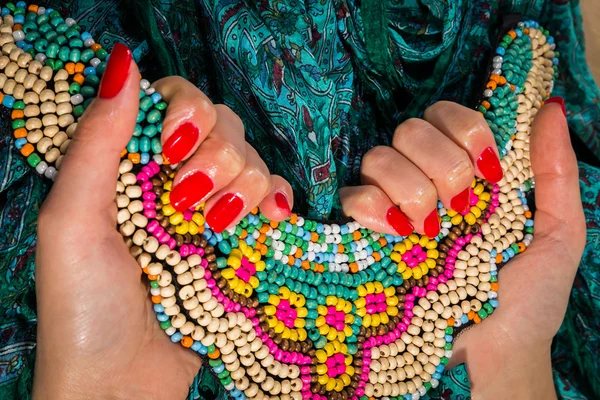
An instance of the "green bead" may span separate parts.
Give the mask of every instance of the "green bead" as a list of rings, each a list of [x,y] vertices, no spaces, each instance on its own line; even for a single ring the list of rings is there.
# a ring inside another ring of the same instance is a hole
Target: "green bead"
[[[79,46],[70,46],[72,47],[76,47],[80,48],[83,47],[83,41],[80,41],[82,40],[78,38],[79,34],[78,30],[71,27],[65,32],[65,36],[70,39],[73,39],[75,44],[81,43],[80,44]]]
[[[42,53],[46,51],[48,43],[49,42],[45,39],[41,38],[35,41],[34,47],[37,51]]]
[[[93,87],[89,86],[83,86],[80,91],[80,92],[84,97],[85,98],[95,97],[96,95],[96,91]]]
[[[81,86],[76,82],[72,82],[69,88],[69,92],[72,96],[73,95],[80,93],[81,89]]]
[[[40,38],[40,34],[39,33],[35,31],[30,31],[32,32],[27,33],[25,39],[27,43],[33,43],[38,39]]]
[[[153,110],[149,112],[147,116],[147,121],[152,124],[157,123],[161,118],[162,117],[160,111],[156,110]]]
[[[84,83],[95,88],[99,87],[100,82],[100,78],[96,75],[89,75],[84,79]]]
[[[101,62],[96,68],[97,73],[100,77],[101,76],[103,75],[106,68],[106,62]]]
[[[81,61],[85,63],[86,63],[91,60],[94,56],[94,51],[88,48],[81,52]]]
[[[154,137],[158,132],[155,125],[147,125],[143,130],[143,134],[149,137]]]
[[[221,380],[221,383],[225,386],[226,386],[232,383],[232,379],[231,377],[227,377],[226,379]]]
[[[45,54],[49,58],[56,58],[58,54],[60,47],[55,43],[51,43],[48,47]]]
[[[69,56],[69,60],[75,63],[79,62],[80,60],[81,53],[80,50],[76,49],[72,49]]]
[[[22,101],[19,100],[15,102],[13,106],[13,109],[18,110],[24,110],[26,105],[24,105],[26,104]]]
[[[97,58],[103,61],[105,60],[108,54],[106,50],[102,48],[98,50],[97,50],[95,54]]]
[[[478,314],[478,315],[481,319],[485,319],[488,315],[489,314],[485,311],[486,310],[482,308],[482,309],[479,310],[477,314]]]
[[[160,325],[161,329],[165,330],[169,328],[170,326],[171,328],[171,324],[170,320],[166,320],[168,321],[164,321],[160,323]]]
[[[60,48],[58,55],[58,57],[61,61],[65,62],[69,60],[70,50],[68,47],[64,46]]]
[[[19,129],[25,127],[25,121],[22,119],[18,119],[13,121],[12,126],[13,130]]]
[[[144,112],[148,112],[153,105],[151,98],[144,95],[144,96],[140,101],[140,106],[139,104],[140,109],[144,111]]]
[[[147,137],[143,136],[139,138],[139,148],[141,152],[149,152],[151,148],[150,139]]]
[[[48,40],[49,43],[55,41],[55,40],[59,34],[54,31],[48,31],[45,36],[45,39]]]
[[[62,46],[66,44],[68,40],[64,35],[59,35],[58,37],[57,35],[55,42],[60,46]]]
[[[16,10],[16,6],[11,2],[9,2],[4,6],[14,13]]]
[[[151,148],[153,153],[156,154],[161,154],[162,152],[162,145],[160,139],[156,138],[153,138],[151,141]]]
[[[150,283],[150,287],[153,288],[158,288],[160,286],[157,280],[151,280]]]
[[[440,359],[440,363],[444,365],[447,365],[449,361],[447,357],[443,357]]]
[[[35,168],[41,161],[41,160],[40,156],[36,153],[32,153],[27,157],[27,161],[31,167]]]

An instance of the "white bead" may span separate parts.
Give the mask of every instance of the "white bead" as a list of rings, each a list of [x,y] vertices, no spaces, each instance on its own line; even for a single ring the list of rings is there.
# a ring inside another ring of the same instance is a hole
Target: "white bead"
[[[160,288],[151,288],[151,295],[156,296],[160,295]]]
[[[55,167],[51,166],[49,166],[45,171],[45,173],[44,174],[46,178],[51,179],[53,178],[56,173],[56,171]]]
[[[332,229],[330,225],[324,225],[323,233],[326,235],[330,235],[332,233]]]
[[[38,53],[35,58],[38,61],[43,64],[47,58],[47,56],[46,55],[42,53]]]
[[[93,38],[89,38],[84,41],[84,46],[88,48],[92,46],[96,43],[94,39]]]
[[[65,22],[66,25],[70,27],[74,25],[75,23],[76,25],[76,21],[72,18],[66,18],[64,22]]]
[[[13,37],[16,42],[23,41],[25,38],[25,33],[21,30],[15,30],[17,31],[13,31]]]
[[[493,95],[493,91],[491,89],[488,89],[484,90],[484,96],[488,98],[492,97]]]
[[[93,58],[89,61],[91,66],[95,68],[97,68],[101,61],[100,59],[95,57],[96,58]]]
[[[332,227],[332,233],[337,234],[339,234],[341,231],[341,229],[339,225],[337,224],[333,224]]]
[[[41,161],[36,167],[36,172],[37,170],[38,174],[43,175],[46,170],[47,170],[48,166],[48,165],[45,161]]]
[[[161,154],[157,154],[153,156],[153,161],[157,163],[158,165],[162,165],[164,160]]]
[[[143,90],[147,90],[150,86],[150,82],[146,79],[142,79],[140,82],[140,88]]]
[[[501,56],[495,56],[492,61],[494,62],[492,63],[502,63],[503,61],[503,57]]]
[[[412,394],[412,400],[419,400],[421,396],[420,395],[418,392],[416,392]]]
[[[502,73],[503,72],[499,69],[493,69],[491,73],[497,75],[501,75]]]
[[[302,217],[298,217],[297,220],[296,226],[297,224],[297,226],[302,227],[304,224],[304,218]]]
[[[171,336],[175,333],[176,333],[177,329],[172,326],[171,326],[165,330],[165,333],[170,336]]]
[[[495,69],[501,69],[502,67],[502,63],[493,63],[492,66]]]
[[[46,11],[45,7],[39,7],[38,10],[37,14],[40,15],[44,15]]]
[[[156,91],[156,89],[152,87],[149,88],[145,90],[145,94],[148,96],[152,96]]]
[[[432,388],[436,388],[439,384],[439,381],[436,379],[431,379],[430,383],[432,387]]]
[[[83,95],[79,94],[76,94],[72,96],[70,100],[73,105],[78,105],[83,103],[84,102],[84,98]]]
[[[424,386],[422,386],[418,388],[419,393],[422,397],[423,396],[426,394],[426,390]]]

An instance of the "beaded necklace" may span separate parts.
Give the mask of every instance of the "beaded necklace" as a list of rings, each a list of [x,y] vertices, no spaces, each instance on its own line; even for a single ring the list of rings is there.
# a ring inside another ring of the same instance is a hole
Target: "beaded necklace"
[[[452,343],[461,331],[487,318],[498,305],[498,270],[514,256],[524,251],[532,241],[533,221],[525,196],[534,187],[529,158],[530,124],[552,91],[558,61],[553,38],[533,20],[519,23],[503,37],[494,55],[488,82],[478,108],[493,131],[500,152],[504,177],[496,186],[476,178],[471,185],[471,207],[461,214],[438,205],[442,231],[434,240],[414,233],[406,237],[375,233],[352,221],[342,224],[315,222],[294,214],[286,222],[270,222],[256,208],[236,226],[220,234],[211,231],[204,218],[202,206],[179,213],[170,204],[170,194],[176,170],[163,159],[160,135],[167,105],[146,79],[140,81],[140,104],[135,132],[122,154],[116,196],[118,229],[147,277],[159,325],[172,340],[202,355],[232,398],[324,399],[419,399],[437,384],[452,353]],[[0,102],[11,111],[15,145],[36,172],[54,181],[82,114],[95,97],[110,54],[71,18],[63,19],[57,11],[19,1],[2,7],[0,22]]]

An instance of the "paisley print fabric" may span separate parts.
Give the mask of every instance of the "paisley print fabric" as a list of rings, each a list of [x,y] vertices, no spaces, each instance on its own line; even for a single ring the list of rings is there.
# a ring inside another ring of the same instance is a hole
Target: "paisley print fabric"
[[[588,242],[565,319],[553,346],[554,377],[559,396],[564,399],[600,399],[599,371],[600,333],[600,172],[597,168],[600,155],[600,120],[599,91],[585,63],[582,25],[578,1],[558,0],[253,0],[46,0],[44,4],[76,19],[106,48],[120,41],[131,47],[144,75],[151,80],[174,74],[185,76],[217,102],[228,104],[243,119],[248,139],[265,160],[272,172],[283,175],[293,185],[297,211],[315,218],[335,218],[340,212],[336,194],[339,187],[357,183],[362,156],[374,145],[388,144],[395,127],[407,118],[420,116],[427,106],[441,99],[471,105],[481,87],[484,69],[498,33],[514,12],[538,20],[554,34],[562,58],[555,93],[566,98],[570,128],[588,164],[580,164],[582,197],[588,224]],[[12,143],[8,114],[0,117],[0,399],[27,399],[30,395],[35,354],[35,223],[40,205],[49,189],[48,183],[29,170]],[[433,399],[470,399],[468,374],[464,365],[447,372],[439,387],[429,395]],[[189,399],[221,399],[226,395],[207,369],[201,369],[190,390]]]

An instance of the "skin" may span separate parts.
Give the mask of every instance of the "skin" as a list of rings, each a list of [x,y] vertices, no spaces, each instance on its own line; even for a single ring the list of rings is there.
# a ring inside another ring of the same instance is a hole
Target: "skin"
[[[156,321],[142,273],[116,229],[115,182],[121,152],[134,128],[138,105],[138,69],[133,63],[124,89],[112,100],[96,99],[80,123],[55,184],[39,215],[36,279],[39,318],[37,356],[33,395],[34,399],[135,399],[184,398],[202,362],[196,354],[169,340]],[[570,143],[566,122],[559,105],[549,104],[538,113],[533,128],[531,160],[536,177],[536,236],[526,253],[514,258],[500,273],[500,307],[488,320],[463,334],[455,345],[453,362],[467,362],[474,399],[545,399],[555,397],[551,376],[549,349],[552,338],[562,322],[574,276],[585,242],[585,223],[579,194],[577,165]],[[479,173],[473,162],[481,150],[494,142],[480,115],[453,103],[438,103],[427,110],[423,120],[411,120],[397,128],[391,148],[376,148],[366,156],[362,166],[363,186],[341,190],[344,211],[366,226],[385,232],[393,232],[384,218],[386,209],[398,204],[420,231],[423,219],[434,207],[439,196],[445,204]],[[208,211],[222,192],[239,193],[246,203],[243,213],[257,205],[271,220],[283,220],[287,215],[275,204],[274,193],[283,192],[291,203],[293,199],[291,188],[282,178],[271,175],[254,150],[244,140],[242,123],[227,107],[212,105],[204,95],[180,78],[168,78],[156,84],[171,102],[164,127],[163,142],[182,121],[193,121],[200,129],[201,137],[190,152],[177,180],[196,168],[214,177],[215,187],[206,199]],[[235,154],[237,165],[225,165],[218,154]],[[395,180],[383,181],[382,175],[394,176]],[[415,139],[409,139],[411,132],[418,132]],[[426,142],[431,150],[422,151]],[[449,154],[442,158],[434,154]]]

